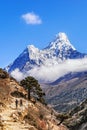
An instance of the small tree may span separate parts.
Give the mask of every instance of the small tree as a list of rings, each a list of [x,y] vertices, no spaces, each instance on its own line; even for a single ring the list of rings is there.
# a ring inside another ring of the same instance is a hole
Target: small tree
[[[30,93],[32,92],[35,97],[36,95],[39,100],[39,101],[43,102],[41,101],[44,101],[43,96],[46,94],[44,93],[43,92],[41,88],[39,82],[38,84],[38,80],[37,80],[33,77],[31,76],[29,76],[27,77],[20,82],[20,84],[24,87],[26,88],[24,89],[28,89],[28,100],[30,100]]]
[[[9,75],[6,71],[1,68],[0,69],[0,78],[4,78],[2,79],[7,78],[9,77]]]

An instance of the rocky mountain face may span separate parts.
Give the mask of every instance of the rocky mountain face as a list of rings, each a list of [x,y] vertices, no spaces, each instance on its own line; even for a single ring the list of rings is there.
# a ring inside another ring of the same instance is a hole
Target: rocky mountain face
[[[37,101],[35,103],[32,96],[32,98],[29,102],[26,97],[27,93],[27,91],[21,86],[20,86],[18,82],[11,77],[4,71],[0,69],[0,130],[35,130],[61,130],[68,130],[68,128],[64,125],[62,123],[59,125],[58,125],[60,121],[57,118],[57,114],[54,110],[49,107],[44,105]],[[16,100],[18,101],[18,105],[16,106],[15,102]],[[22,104],[20,104],[20,102],[22,99]]]
[[[87,98],[87,72],[79,72],[77,73],[71,73],[64,76],[66,77],[63,77],[56,81],[51,84],[46,84],[46,86],[42,84],[43,88],[44,92],[45,90],[46,96],[46,100],[48,104],[51,104],[54,109],[61,112],[61,111],[63,112],[67,112],[72,109],[74,108],[83,101]]]

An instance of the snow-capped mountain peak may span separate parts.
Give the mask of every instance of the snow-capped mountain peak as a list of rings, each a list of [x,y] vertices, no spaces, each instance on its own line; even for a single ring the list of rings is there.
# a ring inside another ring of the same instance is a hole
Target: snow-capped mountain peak
[[[68,39],[67,35],[65,33],[61,32],[57,34],[56,33],[56,38],[61,39],[59,40],[67,41]]]
[[[60,50],[70,50],[68,49],[77,50],[75,48],[70,42],[66,34],[62,32],[61,32],[57,34],[56,33],[56,38],[53,40],[55,41],[53,41],[49,44],[48,48],[58,48]]]
[[[36,55],[39,51],[40,50],[33,45],[28,45],[27,47],[29,55]]]
[[[37,49],[34,45],[30,44],[32,45],[28,45],[27,47],[29,51],[38,51],[38,47]]]
[[[29,57],[29,59],[36,61],[38,61],[40,52],[38,48],[37,48],[33,45],[29,45],[27,46]]]
[[[46,73],[46,77],[44,77],[44,76],[46,72],[43,72],[48,68],[52,70],[53,73],[55,68],[54,66],[57,66],[64,62],[68,59],[81,59],[85,57],[86,56],[87,56],[86,54],[78,52],[73,46],[68,39],[67,35],[64,33],[60,33],[58,34],[57,34],[55,39],[44,49],[40,50],[33,45],[28,45],[26,49],[17,57],[11,65],[7,67],[7,71],[10,73],[15,72],[16,68],[17,69],[21,72],[26,75],[31,75],[37,77],[37,79],[44,80],[44,78],[47,78],[48,73],[47,75]],[[39,78],[38,76],[39,73]],[[48,77],[50,77],[49,75]]]

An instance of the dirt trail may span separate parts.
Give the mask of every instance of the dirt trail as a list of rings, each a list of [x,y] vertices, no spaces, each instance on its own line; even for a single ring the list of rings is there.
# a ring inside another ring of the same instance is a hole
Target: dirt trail
[[[23,106],[18,105],[18,108],[16,108],[15,102],[16,98],[12,98],[11,103],[7,105],[7,106],[0,114],[0,118],[1,118],[0,120],[2,120],[3,128],[4,129],[0,128],[0,130],[36,130],[38,129],[34,129],[36,128],[32,126],[27,123],[25,123],[25,120],[24,122],[23,117],[27,114],[28,110],[28,108],[33,107],[33,109],[37,109],[37,107],[30,102],[24,99],[22,99],[23,103]],[[67,128],[61,124],[60,126],[55,125],[55,124],[50,121],[49,122],[50,118],[49,116],[48,123],[48,128],[45,130],[67,130]],[[18,98],[18,101],[20,101],[20,98]]]
[[[2,122],[4,130],[23,130],[21,129],[26,130],[30,130],[28,129],[32,127],[32,126],[28,124],[24,124],[26,123],[23,121],[23,113],[24,115],[27,114],[28,110],[28,108],[29,102],[26,100],[22,99],[23,101],[23,106],[20,107],[19,104],[17,109],[15,105],[15,100],[17,99],[13,98],[11,101],[12,103],[8,105],[7,106],[0,114],[0,118],[2,119],[0,119]],[[2,130],[2,128],[0,128],[0,130]]]

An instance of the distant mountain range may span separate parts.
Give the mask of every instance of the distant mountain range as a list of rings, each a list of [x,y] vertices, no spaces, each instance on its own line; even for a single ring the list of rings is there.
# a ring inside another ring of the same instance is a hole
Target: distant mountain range
[[[38,50],[40,49],[34,47],[34,45],[28,45],[26,49],[16,58],[12,64],[8,65],[5,69],[10,73],[16,78],[15,74],[13,73],[11,73],[17,69],[18,69],[18,73],[19,72],[26,76],[31,75],[35,77],[40,81],[45,82],[50,82],[54,81],[60,77],[54,74],[54,70],[56,65],[57,69],[60,64],[60,67],[63,62],[65,64],[66,61],[70,59],[81,59],[85,57],[87,57],[87,54],[81,53],[76,50],[73,46],[68,39],[68,38],[65,33],[60,33],[56,35],[55,39],[51,42],[50,43],[47,47],[41,50]],[[53,77],[52,78],[50,74],[49,76],[49,70],[52,75],[52,71],[55,76]],[[65,74],[69,73],[67,72],[67,70]],[[57,71],[55,70],[57,74],[58,69]],[[17,73],[16,74],[17,76]]]

